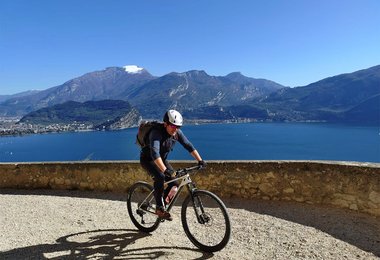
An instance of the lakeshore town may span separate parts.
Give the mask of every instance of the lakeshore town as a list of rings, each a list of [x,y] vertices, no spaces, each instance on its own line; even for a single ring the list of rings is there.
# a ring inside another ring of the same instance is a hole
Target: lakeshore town
[[[64,124],[63,123],[57,124],[58,123],[45,125],[39,124],[34,124],[19,122],[20,117],[0,117],[0,136],[16,136],[32,134],[54,133],[63,132],[95,131],[106,130],[102,128],[97,128],[92,124],[88,124],[77,122],[75,122]],[[219,120],[205,120],[200,119],[196,120],[186,120],[187,124],[192,125],[204,124],[227,123],[245,123],[258,122],[258,120],[250,119]],[[149,119],[152,120],[158,120],[156,119]]]
[[[54,124],[44,125],[24,123],[19,122],[20,118],[12,117],[13,118],[7,117],[0,117],[0,136],[13,136],[31,134],[37,134],[57,132],[80,131],[89,131],[93,130],[93,125],[91,124],[75,123],[77,122],[66,124]]]

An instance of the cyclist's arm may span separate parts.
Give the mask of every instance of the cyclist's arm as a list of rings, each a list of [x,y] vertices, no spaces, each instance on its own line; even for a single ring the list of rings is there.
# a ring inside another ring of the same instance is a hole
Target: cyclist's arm
[[[192,144],[186,137],[181,130],[178,130],[177,132],[178,142],[190,153],[191,153],[195,150],[196,150],[194,146]]]
[[[158,131],[154,129],[155,130],[152,130],[149,136],[150,144],[150,149],[151,157],[153,161],[162,173],[164,173],[166,169],[167,168],[162,159],[160,153],[160,141],[162,138],[160,131]]]
[[[181,130],[178,130],[178,140],[185,149],[191,154],[193,158],[199,162],[200,161],[202,161],[202,159],[200,155],[193,145],[192,144],[186,137]]]
[[[197,162],[202,161],[202,159],[200,155],[197,150],[195,150],[191,152],[191,154],[195,160],[199,161]]]
[[[160,155],[160,141],[162,137],[160,131],[154,129],[150,132],[149,136],[150,150],[150,154],[152,159],[161,172],[164,172],[166,169],[166,167]]]
[[[160,170],[160,171],[164,173],[167,167],[166,166],[163,162],[162,158],[160,157],[156,159],[155,158],[154,162]],[[197,150],[193,150],[191,153],[191,154],[195,160],[199,161],[198,162],[202,161],[202,159],[200,155]]]
[[[162,158],[160,157],[158,157],[158,158],[154,160],[154,162],[160,170],[163,174],[164,173],[167,167],[166,166],[163,162]]]

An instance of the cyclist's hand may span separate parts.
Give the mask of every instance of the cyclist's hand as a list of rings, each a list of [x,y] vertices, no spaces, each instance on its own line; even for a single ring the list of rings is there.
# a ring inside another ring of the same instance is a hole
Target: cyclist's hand
[[[174,170],[167,168],[166,169],[164,172],[164,175],[171,178],[174,177],[175,177],[176,174]]]
[[[199,161],[198,160],[198,165],[202,167],[202,168],[206,168],[207,167],[207,163],[203,160]]]

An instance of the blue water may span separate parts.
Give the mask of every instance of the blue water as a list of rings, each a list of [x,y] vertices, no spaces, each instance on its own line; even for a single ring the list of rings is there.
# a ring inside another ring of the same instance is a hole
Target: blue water
[[[380,162],[380,136],[379,127],[373,126],[361,126],[318,123],[251,123],[247,124],[225,124],[191,125],[183,127],[183,131],[206,160],[326,160],[376,162]],[[108,132],[89,132],[42,134],[0,138],[0,162],[64,161],[101,160],[137,160],[139,156],[139,148],[134,144],[137,128],[124,130]],[[193,159],[190,155],[178,144],[170,155],[170,159]]]

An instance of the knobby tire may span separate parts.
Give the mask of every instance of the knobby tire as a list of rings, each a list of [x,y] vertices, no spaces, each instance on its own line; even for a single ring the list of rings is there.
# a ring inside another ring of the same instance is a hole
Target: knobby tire
[[[133,224],[141,231],[148,233],[152,232],[157,229],[160,223],[160,219],[156,216],[150,213],[139,210],[138,212],[138,206],[141,205],[144,200],[153,189],[151,185],[145,182],[137,182],[131,186],[128,193],[127,202],[128,213]],[[149,210],[151,211],[155,210],[156,205],[155,204],[154,196],[151,195],[153,203],[149,205]],[[148,219],[147,222],[149,223],[144,223],[143,220],[144,217]],[[143,219],[138,213],[143,214]]]
[[[214,252],[222,250],[227,244],[230,238],[231,232],[231,225],[229,216],[226,208],[223,202],[214,194],[205,190],[196,190],[193,194],[193,196],[189,195],[182,204],[181,217],[183,227],[186,234],[192,243],[201,250],[207,252]],[[203,215],[205,219],[209,219],[204,223],[199,223],[198,219],[196,216],[196,208],[200,213],[202,205],[204,210]]]

